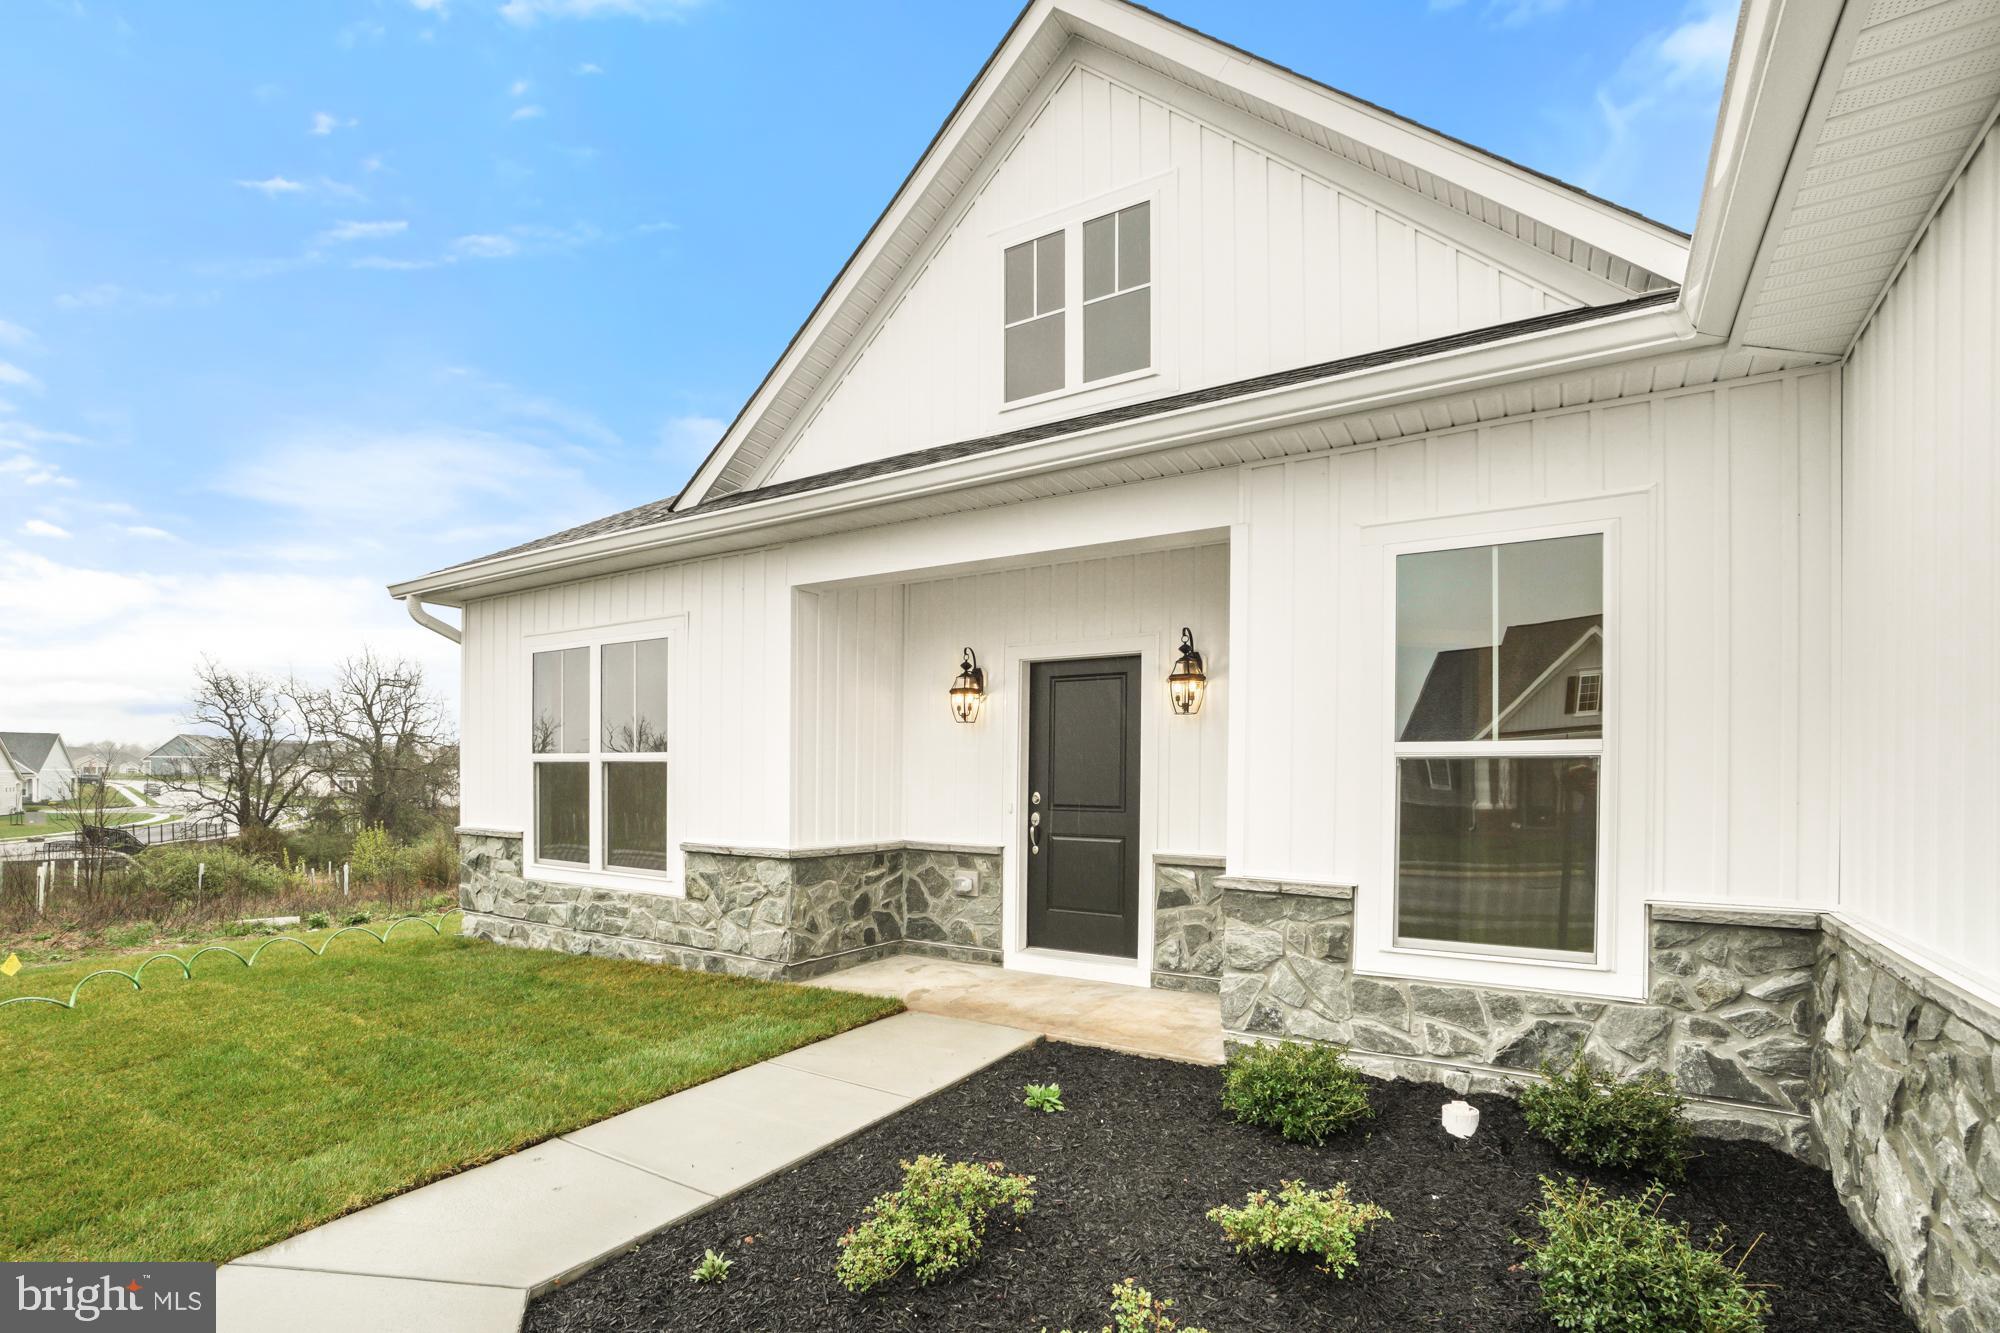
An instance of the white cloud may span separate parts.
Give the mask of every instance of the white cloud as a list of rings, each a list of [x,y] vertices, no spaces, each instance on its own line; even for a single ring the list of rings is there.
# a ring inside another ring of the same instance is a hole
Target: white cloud
[[[352,128],[360,124],[357,118],[342,118],[321,110],[312,115],[308,132],[316,136],[327,136],[342,128]]]
[[[694,463],[706,456],[727,429],[729,423],[720,418],[701,414],[685,414],[670,418],[662,426],[659,433],[660,453],[669,461]]]
[[[137,539],[175,541],[181,540],[167,530],[155,526],[145,525],[128,525],[123,530],[126,535]]]
[[[510,95],[517,98],[524,96],[532,88],[529,79],[521,78],[514,81],[509,88]]]
[[[0,345],[16,348],[25,348],[36,340],[31,331],[20,325],[0,318]]]
[[[448,5],[447,0],[409,0],[413,7],[422,12],[433,13],[443,16],[448,12]]]
[[[704,0],[509,0],[500,7],[500,14],[511,22],[525,27],[546,18],[577,18],[628,17],[650,21],[682,18],[702,4]]]
[[[300,182],[286,178],[281,175],[275,175],[263,180],[239,180],[235,183],[240,187],[262,193],[268,197],[275,197],[279,195],[304,192],[307,187]]]
[[[360,166],[364,172],[375,173],[384,169],[384,160],[378,155],[370,155],[361,159]]]
[[[54,539],[68,540],[71,535],[68,531],[57,525],[41,519],[30,519],[23,523],[20,530],[25,535]]]
[[[406,220],[378,220],[374,221],[339,221],[331,228],[319,234],[315,243],[324,244],[338,244],[356,241],[376,240],[399,234],[407,230],[408,224]]]
[[[1736,34],[1736,13],[1734,4],[1717,7],[1710,13],[1690,19],[1668,33],[1659,43],[1659,55],[1666,68],[1668,81],[1677,84],[1693,80],[1720,81],[1726,73]]]
[[[387,257],[376,255],[365,255],[350,261],[350,268],[389,271],[415,271],[438,267],[449,260],[429,258],[408,259]]]
[[[574,73],[580,76],[588,76],[603,75],[605,72],[602,67],[592,62],[585,62],[580,64],[575,68]]]
[[[0,480],[10,487],[17,485],[23,487],[73,487],[74,483],[52,466],[25,452],[0,456]]]
[[[61,309],[100,309],[124,306],[162,307],[174,304],[176,299],[172,294],[132,290],[115,283],[105,282],[71,292],[61,293],[55,299],[55,304]]]
[[[42,386],[38,378],[26,370],[11,363],[0,361],[0,383],[38,391]]]
[[[510,236],[488,233],[459,236],[451,244],[452,253],[456,256],[467,258],[488,259],[509,257],[518,253],[520,249],[519,243]]]
[[[541,118],[546,114],[544,108],[539,105],[531,104],[516,108],[508,118],[512,121],[521,121]]]

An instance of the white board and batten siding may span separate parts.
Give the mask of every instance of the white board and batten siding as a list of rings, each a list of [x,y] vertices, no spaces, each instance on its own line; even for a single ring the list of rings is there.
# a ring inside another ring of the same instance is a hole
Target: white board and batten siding
[[[1832,906],[1835,891],[1833,690],[1838,623],[1839,371],[1817,369],[1518,419],[1246,469],[1234,588],[1237,595],[1234,818],[1227,852],[1233,873],[1357,884],[1357,944],[1389,899],[1393,819],[1385,654],[1394,632],[1385,565],[1398,538],[1490,531],[1499,540],[1544,526],[1622,514],[1624,576],[1605,694],[1616,719],[1605,783],[1619,842],[1610,891],[1617,896],[1614,991],[1641,993],[1643,902],[1657,898]],[[1465,964],[1443,963],[1439,975],[1465,975]]]
[[[981,846],[1006,845],[1019,796],[1008,785],[1018,775],[1019,711],[1024,692],[1017,653],[1072,657],[1129,652],[1142,640],[1158,667],[1137,705],[1160,713],[1142,779],[1155,809],[1154,850],[1220,855],[1226,826],[1228,675],[1228,547],[1214,544],[1077,559],[1029,561],[1002,568],[902,583],[799,593],[796,846],[819,847],[899,839]],[[1170,717],[1165,680],[1182,625],[1194,629],[1212,684],[1203,711],[1194,717]],[[980,723],[961,725],[950,714],[947,695],[966,646],[978,652],[988,691]]]
[[[1994,825],[2000,806],[2000,696],[1993,681],[2000,648],[2000,468],[2000,172],[2000,132],[1990,133],[1859,340],[1849,365],[1845,455],[1845,595],[1842,648],[1842,909],[1991,992],[2000,991],[2000,890],[1995,886]]]
[[[975,438],[1128,400],[1201,387],[1510,320],[1618,295],[1601,280],[1433,202],[1097,48],[1083,46],[973,198],[808,411],[769,479],[782,481],[950,441]],[[1162,183],[1155,217],[1153,277],[1160,332],[1153,377],[1008,410],[1001,399],[1001,251],[1045,219],[1053,230],[1107,194],[1149,181]]]
[[[790,739],[790,595],[783,552],[768,551],[652,568],[469,602],[465,608],[463,643],[462,814],[468,826],[524,831],[532,818],[529,671],[537,638],[685,617],[687,626],[670,659],[677,699],[691,701],[668,718],[675,807],[669,814],[670,836],[677,842],[694,840],[760,846],[783,845],[787,836],[785,779]]]

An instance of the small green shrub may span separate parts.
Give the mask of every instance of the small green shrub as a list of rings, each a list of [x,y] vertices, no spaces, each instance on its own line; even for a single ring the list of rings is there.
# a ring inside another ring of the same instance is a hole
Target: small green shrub
[[[354,838],[349,860],[352,883],[385,887],[403,887],[412,882],[413,859],[409,849],[399,844],[384,826],[372,825],[362,829]]]
[[[281,832],[262,825],[248,825],[241,829],[234,841],[234,847],[245,855],[266,863],[279,864],[285,859],[288,851],[287,840]]]
[[[312,912],[304,916],[302,923],[307,930],[320,930],[329,928],[331,921],[329,915],[324,912]]]
[[[1344,1048],[1290,1042],[1238,1048],[1227,1060],[1222,1105],[1240,1122],[1278,1130],[1286,1139],[1317,1144],[1371,1114],[1366,1087],[1359,1073],[1344,1060]]]
[[[146,850],[135,859],[134,872],[144,890],[165,896],[178,903],[227,894],[265,896],[277,894],[284,886],[284,874],[277,866],[255,859],[227,845],[170,844]]]
[[[1029,1083],[1024,1089],[1024,1104],[1028,1108],[1051,1114],[1067,1110],[1061,1098],[1061,1089],[1059,1084],[1038,1085]]]
[[[1580,1046],[1566,1070],[1545,1061],[1540,1070],[1546,1081],[1523,1090],[1519,1100],[1527,1125],[1570,1160],[1594,1166],[1639,1170],[1676,1179],[1684,1173],[1686,1156],[1692,1135],[1682,1099],[1664,1073],[1623,1080],[1589,1065]]]
[[[851,1291],[859,1293],[883,1285],[907,1267],[922,1285],[932,1283],[967,1265],[978,1255],[991,1213],[1006,1207],[1019,1217],[1033,1211],[1033,1176],[1004,1173],[1004,1163],[946,1162],[941,1156],[928,1154],[899,1164],[905,1173],[901,1188],[873,1199],[862,1222],[842,1236],[836,1276]]]
[[[690,1276],[690,1280],[699,1284],[718,1284],[726,1281],[734,1262],[712,1249],[706,1249],[702,1259]]]
[[[1313,1191],[1297,1180],[1284,1182],[1275,1199],[1267,1190],[1250,1193],[1243,1208],[1217,1207],[1206,1215],[1217,1224],[1239,1253],[1263,1252],[1312,1256],[1320,1270],[1336,1278],[1345,1276],[1356,1265],[1356,1243],[1375,1222],[1391,1219],[1391,1215],[1377,1204],[1351,1201],[1345,1181],[1326,1191]]]
[[[430,913],[441,913],[455,910],[459,904],[455,893],[438,893],[425,898],[419,905],[419,911]]]
[[[1748,1250],[1731,1265],[1720,1229],[1705,1247],[1693,1244],[1686,1225],[1670,1223],[1658,1215],[1669,1194],[1656,1182],[1635,1199],[1606,1197],[1600,1189],[1572,1179],[1558,1182],[1541,1179],[1544,1206],[1533,1215],[1544,1234],[1540,1239],[1516,1240],[1530,1252],[1525,1266],[1540,1282],[1543,1310],[1559,1328],[1597,1333],[1761,1333],[1769,1308],[1768,1297],[1745,1282],[1740,1271]]]
[[[460,858],[456,835],[449,829],[439,828],[426,835],[407,849],[407,861],[412,879],[418,886],[430,888],[455,888],[459,880]]]
[[[342,925],[347,926],[356,926],[368,924],[373,918],[373,914],[366,910],[354,910],[345,914],[342,919]]]
[[[1102,1333],[1209,1333],[1206,1329],[1178,1324],[1167,1313],[1174,1305],[1173,1300],[1155,1298],[1150,1291],[1137,1285],[1134,1279],[1126,1278],[1112,1288],[1112,1325],[1103,1327]]]
[[[354,838],[336,824],[313,822],[289,834],[286,839],[291,863],[308,867],[321,872],[329,865],[336,867],[350,861]]]

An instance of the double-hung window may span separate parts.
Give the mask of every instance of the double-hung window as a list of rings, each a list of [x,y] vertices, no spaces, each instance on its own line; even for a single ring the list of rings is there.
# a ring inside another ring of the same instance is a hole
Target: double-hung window
[[[1395,939],[1398,946],[1565,959],[1592,957],[1597,949],[1600,779],[1604,758],[1604,538],[1589,534],[1416,552],[1396,556],[1396,856]]]
[[[1149,199],[1010,246],[1003,251],[1003,396],[1009,404],[1128,377],[1153,368],[1153,207]]]
[[[551,868],[666,879],[671,868],[669,829],[670,720],[669,713],[670,640],[663,636],[620,639],[534,652],[531,661],[533,852],[534,863]]]

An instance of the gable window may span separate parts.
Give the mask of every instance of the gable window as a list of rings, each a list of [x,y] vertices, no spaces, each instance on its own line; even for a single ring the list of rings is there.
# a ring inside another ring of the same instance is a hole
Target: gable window
[[[1152,203],[1146,200],[1007,247],[1003,253],[1004,364],[1003,397],[1011,404],[1138,374],[1153,368],[1153,266]]]
[[[1010,402],[1064,388],[1066,364],[1065,311],[1065,232],[1055,232],[1005,250],[1005,397]]]
[[[664,877],[670,870],[669,811],[670,728],[669,713],[669,639],[655,636],[533,652],[531,664],[531,744],[533,771],[533,860],[539,865]]]
[[[1604,595],[1603,536],[1594,534],[1410,553],[1396,558],[1396,724],[1393,759],[1397,794],[1395,939],[1398,946],[1559,958],[1591,957],[1597,947],[1600,773],[1605,758],[1602,719]]]

